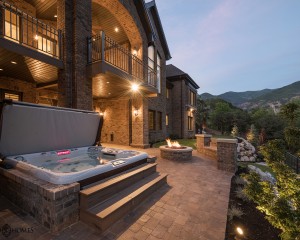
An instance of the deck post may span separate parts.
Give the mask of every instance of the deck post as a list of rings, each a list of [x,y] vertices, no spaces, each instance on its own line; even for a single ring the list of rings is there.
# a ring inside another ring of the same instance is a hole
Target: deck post
[[[4,3],[0,2],[0,36],[4,36],[4,31],[5,17],[3,4]]]

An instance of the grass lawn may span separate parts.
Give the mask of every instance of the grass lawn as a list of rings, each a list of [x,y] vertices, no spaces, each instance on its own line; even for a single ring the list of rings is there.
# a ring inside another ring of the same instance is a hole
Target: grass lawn
[[[178,140],[174,140],[176,141],[180,142],[178,143],[184,146],[188,146],[194,148],[192,149],[196,149],[195,143],[196,145],[196,139],[176,139]],[[158,148],[163,145],[167,145],[166,141],[163,141],[153,144],[153,148]]]

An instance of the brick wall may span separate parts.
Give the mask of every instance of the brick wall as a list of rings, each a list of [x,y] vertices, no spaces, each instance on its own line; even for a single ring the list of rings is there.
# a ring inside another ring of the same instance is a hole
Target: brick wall
[[[104,113],[104,119],[101,138],[101,143],[112,143],[116,144],[129,145],[129,99],[111,99],[113,100],[105,99],[101,100],[94,100],[94,110]],[[113,134],[113,141],[111,138]]]
[[[0,193],[10,200],[12,202],[27,212],[41,224],[53,232],[57,232],[65,228],[79,220],[79,193],[80,187],[78,183],[75,183],[63,185],[55,185],[33,177],[14,169],[6,170],[0,167],[0,178],[1,186],[6,186],[0,188]]]
[[[25,102],[36,103],[36,85],[35,83],[31,83],[15,79],[7,77],[0,76],[0,88],[3,89],[15,91],[20,92],[22,93],[23,101]]]

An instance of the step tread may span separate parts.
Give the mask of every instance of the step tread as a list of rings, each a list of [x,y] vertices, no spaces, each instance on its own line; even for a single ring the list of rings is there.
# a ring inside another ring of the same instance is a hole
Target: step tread
[[[152,174],[152,175],[142,180],[128,188],[124,189],[124,190],[108,200],[108,201],[104,202],[89,209],[87,211],[94,215],[95,215],[100,218],[104,218],[137,196],[142,193],[149,188],[162,180],[167,177],[167,174]]]
[[[108,180],[91,187],[85,189],[80,191],[80,194],[84,196],[88,196],[98,192],[113,185],[123,181],[124,180],[136,174],[144,171],[154,167],[158,164],[156,163],[152,163],[154,164],[146,164],[132,171],[127,172],[127,173],[119,175]]]

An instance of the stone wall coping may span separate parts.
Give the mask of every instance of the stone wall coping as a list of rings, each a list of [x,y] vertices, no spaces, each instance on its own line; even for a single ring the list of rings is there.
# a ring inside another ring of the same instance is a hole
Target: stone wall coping
[[[190,147],[184,146],[187,148],[182,149],[166,148],[167,145],[164,145],[159,147],[160,149],[160,150],[164,151],[173,152],[189,152],[194,150]]]
[[[194,136],[203,138],[207,137],[210,137],[211,139],[212,135],[208,134],[197,134]]]
[[[228,139],[218,138],[217,141],[217,143],[237,143],[237,139]]]

